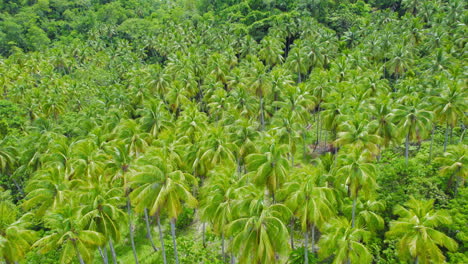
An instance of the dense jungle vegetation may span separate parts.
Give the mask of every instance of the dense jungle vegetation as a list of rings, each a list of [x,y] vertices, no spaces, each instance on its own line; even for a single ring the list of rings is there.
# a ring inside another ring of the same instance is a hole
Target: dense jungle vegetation
[[[0,263],[111,263],[224,263],[257,264],[286,263],[385,264],[468,263],[468,240],[467,137],[467,2],[458,0],[71,0],[0,0]]]

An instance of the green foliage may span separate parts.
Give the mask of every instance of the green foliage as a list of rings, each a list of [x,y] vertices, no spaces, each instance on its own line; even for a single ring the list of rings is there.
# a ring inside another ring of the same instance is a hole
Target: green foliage
[[[192,209],[186,208],[185,207],[177,220],[176,224],[176,228],[179,230],[183,230],[192,224],[194,217],[194,210]]]
[[[465,65],[466,5],[463,1],[329,0],[187,0],[165,1],[143,0],[25,0],[0,2],[0,185],[10,193],[0,203],[9,212],[0,214],[0,260],[37,263],[102,262],[98,249],[106,249],[111,264],[110,244],[115,247],[119,263],[164,263],[165,258],[171,263],[228,263],[232,257],[241,263],[305,262],[304,247],[310,249],[307,262],[342,262],[399,264],[404,261],[435,262],[465,263],[467,258],[466,201],[466,82]],[[425,224],[426,236],[413,229],[415,217]],[[409,248],[413,237],[419,244]],[[446,220],[447,211],[453,222]]]

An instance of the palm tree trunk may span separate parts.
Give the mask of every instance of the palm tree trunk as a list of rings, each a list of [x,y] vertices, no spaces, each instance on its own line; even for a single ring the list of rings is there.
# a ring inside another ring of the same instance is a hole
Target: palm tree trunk
[[[112,239],[110,239],[109,242],[109,246],[113,260],[113,263],[116,264],[117,264],[117,259],[115,250],[113,244]]]
[[[445,134],[444,147],[444,152],[446,152],[448,139],[449,130],[449,126],[447,121]]]
[[[171,231],[173,243],[174,251],[175,260],[176,264],[179,264],[178,254],[177,249],[176,236],[175,229],[175,225],[176,219],[174,218],[172,218],[170,222],[171,227]]]
[[[303,161],[307,160],[306,159],[306,128],[304,128],[303,131]]]
[[[261,126],[261,130],[264,130],[264,116],[263,101],[263,97],[264,96],[260,95],[260,112],[261,110],[260,116]]]
[[[405,159],[406,165],[408,164],[409,150],[409,131],[407,135],[406,134],[405,149]]]
[[[308,264],[308,230],[306,230],[305,233],[304,250],[304,263],[307,264]]]
[[[462,131],[460,137],[458,144],[460,144],[463,140],[465,133],[466,130],[464,124],[461,124]]]
[[[205,249],[206,247],[206,243],[205,234],[206,228],[206,224],[204,221],[202,224],[202,244]]]
[[[294,243],[294,220],[293,216],[290,220],[290,241],[291,247],[294,251],[295,248]]]
[[[73,245],[75,249],[76,254],[80,264],[85,264],[84,260],[82,258],[78,248],[75,239],[73,242]]]
[[[103,262],[104,264],[108,264],[107,253],[105,256],[104,252],[106,250],[104,247],[104,251],[102,249],[101,247],[98,247],[99,254],[100,254],[103,260]]]
[[[231,253],[230,256],[231,254],[230,259],[230,264],[235,264],[235,257],[233,252],[232,251],[231,249]],[[232,245],[232,239],[231,237],[230,242]]]
[[[311,230],[312,232],[311,237],[312,253],[315,253],[315,225],[312,225],[312,230]]]
[[[160,218],[159,213],[156,213],[157,223],[158,224],[159,236],[161,245],[161,249],[163,257],[163,263],[166,264],[167,264],[166,254],[165,251],[163,235],[161,226],[160,222]]]
[[[226,262],[225,246],[225,240],[224,233],[223,231],[221,235],[222,237],[222,257],[224,262]]]
[[[318,110],[317,115],[318,115],[317,118],[317,140],[316,145],[320,145],[319,144],[320,137],[319,139],[320,133],[320,113]]]
[[[352,228],[356,227],[355,226],[355,215],[356,207],[357,199],[357,195],[356,193],[356,198],[353,199],[352,215]]]
[[[131,244],[134,257],[135,261],[136,264],[139,264],[137,255],[135,245],[134,238],[134,234],[133,227],[131,219],[131,210],[130,199],[127,195],[127,212],[129,219],[129,229]]]
[[[433,148],[434,134],[435,128],[433,127],[431,131],[431,140],[429,154],[429,159],[428,163],[430,164],[432,160],[432,152]]]
[[[158,250],[154,244],[151,232],[147,208],[145,208],[144,211],[145,217],[146,229],[147,233],[147,237],[150,241],[152,247],[155,252]]]

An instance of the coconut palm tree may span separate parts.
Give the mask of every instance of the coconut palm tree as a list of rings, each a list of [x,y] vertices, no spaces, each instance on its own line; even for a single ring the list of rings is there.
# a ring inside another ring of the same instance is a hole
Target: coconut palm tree
[[[39,217],[45,214],[47,210],[52,210],[60,208],[70,197],[70,181],[66,176],[64,169],[60,166],[49,167],[44,168],[36,172],[27,184],[25,190],[27,195],[22,205],[26,210],[34,210]]]
[[[274,263],[283,259],[289,248],[287,241],[288,237],[288,231],[284,222],[291,217],[291,211],[285,206],[280,204],[266,205],[262,197],[261,199],[245,200],[238,204],[236,211],[240,212],[241,216],[237,219],[233,221],[226,227],[227,231],[227,235],[233,237],[230,246],[233,251],[237,252],[237,256],[240,263],[254,263],[259,264]]]
[[[295,40],[294,44],[289,52],[285,63],[288,68],[293,72],[297,74],[297,83],[301,83],[302,79],[302,75],[307,73],[308,69],[309,69],[310,63],[308,54],[310,49],[307,48],[301,40]]]
[[[304,261],[308,264],[308,254],[309,232],[312,231],[312,252],[315,252],[315,230],[330,220],[335,214],[334,206],[335,202],[335,196],[333,190],[327,186],[323,179],[321,170],[309,165],[293,170],[290,176],[290,181],[287,182],[280,193],[286,195],[285,204],[294,214],[300,221],[302,230],[304,234]]]
[[[266,65],[270,65],[272,67],[283,62],[283,56],[284,43],[280,41],[280,39],[274,36],[266,36],[266,37],[262,39],[260,43],[261,47],[261,48],[258,53],[260,58],[264,61]]]
[[[145,108],[137,110],[137,113],[141,116],[139,120],[141,127],[145,132],[149,133],[152,137],[157,138],[161,130],[165,128],[171,127],[172,117],[167,109],[166,105],[160,100],[153,100],[146,103]]]
[[[396,215],[400,215],[398,219],[390,222],[390,230],[385,234],[389,238],[397,239],[397,250],[399,258],[404,261],[414,261],[414,263],[444,263],[445,259],[444,255],[439,247],[444,247],[451,251],[457,250],[457,243],[451,238],[436,229],[438,226],[449,224],[451,220],[450,216],[445,211],[434,211],[433,206],[434,200],[416,200],[413,196],[404,206],[397,206],[394,211]]]
[[[455,84],[454,85],[442,90],[437,96],[432,97],[433,110],[436,117],[440,123],[445,124],[446,127],[444,145],[444,153],[447,149],[447,145],[448,141],[449,130],[453,129],[457,124],[460,118],[460,117],[465,118],[465,114],[468,110],[467,106],[468,104],[467,99],[467,94],[466,89],[461,88],[461,86]]]
[[[288,160],[284,157],[288,150],[288,146],[275,143],[270,143],[272,144],[264,146],[260,149],[260,153],[249,154],[246,158],[247,169],[249,172],[248,176],[252,177],[253,182],[257,185],[266,187],[275,203],[275,192],[279,189],[286,179],[289,166]]]
[[[430,131],[432,117],[432,113],[424,109],[422,106],[415,103],[410,105],[401,105],[396,108],[393,113],[392,118],[397,124],[400,135],[405,137],[405,157],[406,163],[408,163],[409,151],[409,145],[411,140],[418,140],[418,141],[427,136],[429,129]]]
[[[26,254],[30,249],[32,244],[37,240],[37,233],[29,228],[31,221],[31,214],[26,214],[20,217],[20,212],[13,202],[9,191],[2,191],[0,188],[0,258],[4,259],[8,263],[16,263],[24,258]]]
[[[365,229],[371,231],[375,234],[384,227],[384,220],[378,213],[384,211],[385,207],[383,202],[372,200],[363,201],[359,200],[356,206],[356,218],[355,222],[357,227]],[[352,214],[352,206],[347,205],[343,208],[344,213],[348,216]]]
[[[226,226],[232,221],[234,213],[233,212],[236,199],[236,185],[235,178],[231,176],[235,174],[235,169],[231,167],[223,168],[217,168],[210,172],[210,177],[200,191],[200,197],[201,197],[199,214],[202,221],[207,222],[211,222],[215,233],[221,236],[222,242],[222,257],[226,262],[225,247]],[[204,233],[203,235],[203,244],[205,247]]]
[[[89,263],[92,261],[96,247],[104,244],[105,240],[104,236],[100,232],[84,229],[77,216],[76,211],[71,204],[70,206],[49,212],[44,218],[45,226],[51,230],[50,234],[43,237],[34,243],[33,247],[38,248],[40,253],[42,254],[54,249],[61,245],[60,263],[71,263],[75,255],[80,264]]]
[[[437,158],[437,161],[441,163],[442,165],[440,172],[443,175],[448,177],[448,187],[453,186],[454,197],[457,195],[460,182],[463,186],[465,180],[468,176],[468,170],[465,165],[468,164],[468,158],[466,154],[467,150],[467,146],[463,144],[457,144],[459,145],[449,147],[448,151],[444,153],[442,157]]]
[[[125,212],[121,209],[125,204],[124,192],[122,188],[114,187],[102,176],[97,176],[91,181],[76,180],[72,183],[79,188],[81,194],[79,198],[80,202],[80,206],[77,213],[83,224],[85,229],[95,231],[104,235],[106,242],[109,243],[113,259],[113,263],[116,264],[117,262],[116,254],[113,246],[113,242],[119,242],[122,224],[124,224],[126,219]],[[108,263],[106,252],[107,252],[104,246],[104,254],[99,247],[104,263]]]
[[[152,165],[143,165],[140,169],[141,172],[134,173],[130,178],[129,185],[135,187],[130,196],[136,205],[137,210],[142,210],[148,207],[150,215],[156,215],[158,223],[161,241],[162,239],[162,231],[160,227],[160,214],[164,211],[169,215],[174,247],[174,255],[177,263],[179,263],[175,235],[175,225],[177,218],[183,210],[182,202],[186,202],[188,206],[193,207],[197,206],[197,201],[190,192],[189,184],[194,183],[196,179],[191,175],[183,172],[179,170],[175,170],[172,166],[158,157],[150,157],[145,161],[140,161],[144,163],[151,161]],[[163,257],[165,253],[162,243]]]
[[[338,146],[342,146],[349,145],[350,147],[358,149],[362,151],[366,150],[371,153],[375,155],[379,152],[378,144],[380,143],[381,139],[378,135],[372,133],[375,131],[378,124],[376,121],[366,121],[362,115],[358,115],[355,119],[345,122],[339,126],[339,131],[337,136],[338,138],[335,142]]]
[[[325,225],[323,233],[318,243],[319,245],[319,255],[322,259],[331,256],[334,258],[333,263],[371,263],[373,258],[371,254],[364,243],[370,238],[370,232],[358,227],[353,227],[349,220],[346,218],[342,217],[340,218],[336,218]]]
[[[336,173],[338,182],[346,187],[348,195],[353,201],[352,218],[352,227],[355,228],[355,217],[357,201],[360,194],[364,197],[371,197],[374,191],[377,187],[376,179],[375,178],[377,173],[375,165],[370,160],[369,152],[365,151],[363,152],[356,148],[351,148],[348,153],[343,153],[339,155],[337,163],[338,163]]]

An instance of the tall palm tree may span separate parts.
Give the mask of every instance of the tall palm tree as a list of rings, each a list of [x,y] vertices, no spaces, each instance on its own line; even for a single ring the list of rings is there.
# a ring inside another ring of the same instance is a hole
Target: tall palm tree
[[[32,210],[36,212],[39,217],[45,214],[47,210],[56,209],[63,205],[70,197],[70,181],[66,176],[63,167],[59,166],[44,168],[36,172],[27,184],[25,190],[27,194],[22,205],[27,210]]]
[[[262,59],[265,63],[265,64],[269,65],[272,67],[283,62],[283,56],[282,56],[284,52],[283,50],[284,46],[283,42],[280,41],[280,39],[274,36],[267,36],[261,40],[261,48],[258,53],[261,60]]]
[[[323,179],[321,171],[309,165],[295,170],[291,173],[290,180],[285,185],[282,191],[286,196],[285,204],[295,215],[300,221],[302,230],[304,233],[304,251],[305,263],[308,263],[308,246],[309,232],[312,231],[312,253],[315,249],[315,229],[319,228],[335,215],[334,211],[335,197],[333,190],[327,186]]]
[[[397,247],[399,259],[406,261],[414,261],[414,263],[444,263],[445,259],[444,255],[439,247],[444,247],[451,251],[457,250],[457,243],[451,238],[436,229],[438,226],[449,224],[451,220],[450,216],[445,211],[434,211],[433,206],[434,200],[423,201],[425,200],[417,200],[412,196],[404,207],[398,205],[395,209],[394,213],[400,216],[397,220],[390,222],[390,230],[386,233],[386,237],[398,239]]]
[[[267,71],[267,67],[265,67],[261,61],[254,57],[252,64],[253,71],[251,75],[251,82],[250,86],[252,90],[259,98],[259,106],[260,114],[259,118],[261,126],[260,129],[264,131],[265,125],[265,102],[266,95],[271,89],[271,78]]]
[[[262,198],[244,201],[238,205],[238,211],[242,213],[239,218],[231,222],[227,227],[227,234],[233,237],[230,247],[239,254],[237,256],[240,263],[254,263],[259,264],[274,263],[278,260],[283,259],[289,248],[287,243],[288,235],[288,231],[284,222],[290,217],[291,213],[288,208],[280,204],[266,205]]]
[[[275,192],[279,189],[286,179],[289,167],[289,163],[285,156],[288,150],[288,146],[272,143],[271,145],[263,146],[260,153],[249,154],[246,158],[247,169],[252,178],[254,183],[259,186],[265,186],[275,203]]]
[[[370,160],[369,152],[366,151],[362,152],[358,149],[354,148],[348,153],[344,153],[339,156],[336,174],[340,183],[347,187],[348,196],[353,200],[352,219],[352,227],[355,227],[355,216],[357,200],[359,196],[370,197],[373,193],[373,192],[377,187],[376,179],[375,178],[377,173],[375,165]]]
[[[467,94],[466,90],[457,85],[454,85],[442,90],[441,93],[436,96],[432,97],[433,109],[435,115],[440,122],[446,125],[445,137],[444,146],[444,153],[447,149],[447,147],[449,130],[454,128],[457,124],[460,118],[460,117],[465,118],[465,114],[468,110],[467,106],[468,104],[467,99]]]
[[[453,186],[454,196],[458,195],[457,194],[460,183],[464,184],[464,182],[468,176],[468,170],[466,166],[468,163],[468,157],[466,154],[467,150],[467,146],[463,144],[457,144],[459,145],[449,147],[448,151],[443,154],[443,157],[440,157],[436,160],[442,164],[440,173],[443,175],[448,177],[448,187]]]
[[[45,223],[45,226],[51,229],[51,233],[43,237],[34,243],[33,247],[39,248],[39,253],[45,253],[56,248],[61,245],[61,250],[60,263],[71,263],[75,255],[80,264],[88,263],[92,261],[96,247],[104,244],[104,237],[100,232],[83,229],[83,226],[77,217],[76,210],[72,206],[68,206],[65,208],[60,208],[47,214],[44,219]]]
[[[85,181],[81,180],[76,180],[73,184],[79,188],[81,194],[79,198],[81,206],[79,208],[77,214],[80,217],[85,229],[95,231],[104,235],[106,242],[109,242],[114,264],[117,264],[116,254],[113,246],[113,242],[119,242],[122,224],[124,224],[126,219],[125,212],[121,209],[125,204],[124,192],[122,188],[114,187],[102,176],[97,176],[92,180]],[[107,263],[107,257],[102,255],[104,262]]]
[[[150,215],[156,215],[159,228],[160,228],[160,222],[159,217],[162,211],[166,211],[170,219],[171,229],[174,247],[174,255],[177,263],[179,263],[175,235],[175,224],[183,208],[182,202],[186,202],[188,206],[193,207],[197,206],[197,201],[190,192],[189,184],[195,182],[195,178],[191,175],[178,170],[174,170],[172,166],[158,157],[152,157],[148,160],[154,165],[144,165],[141,169],[140,173],[136,173],[131,176],[129,184],[134,187],[131,196],[137,208],[149,208]],[[162,240],[162,231],[160,230],[160,237]]]
[[[199,210],[200,218],[204,221],[211,222],[215,233],[221,236],[222,242],[222,256],[225,262],[226,261],[225,250],[225,242],[226,226],[232,221],[236,195],[236,187],[235,178],[231,176],[236,174],[234,168],[229,167],[227,168],[218,168],[209,173],[212,174],[200,191],[200,197],[202,197],[200,204],[200,212]],[[203,242],[205,247],[205,242],[203,237]]]
[[[357,118],[350,121],[344,122],[338,129],[342,131],[338,133],[338,139],[334,142],[339,146],[349,145],[350,147],[358,149],[362,151],[366,150],[376,155],[379,152],[378,145],[382,139],[378,135],[372,133],[376,130],[377,122],[375,121],[367,121],[362,116]]]
[[[146,104],[145,108],[137,110],[137,113],[141,116],[139,120],[142,129],[156,139],[161,130],[170,126],[172,119],[172,117],[167,109],[165,104],[161,101],[157,100],[152,100]]]
[[[26,214],[20,217],[20,213],[18,209],[12,201],[9,191],[4,192],[0,188],[0,258],[4,259],[8,263],[16,263],[24,258],[26,254],[30,249],[32,244],[37,240],[37,235],[35,231],[29,229],[31,217],[31,214]]]
[[[426,137],[431,126],[432,114],[431,112],[426,110],[421,106],[415,103],[410,105],[401,105],[395,109],[392,116],[395,121],[398,125],[399,134],[405,137],[405,157],[406,163],[408,163],[409,151],[409,145],[411,140],[420,140],[425,137]]]
[[[349,220],[343,217],[339,218],[336,218],[325,225],[323,234],[319,241],[319,255],[322,258],[333,256],[333,263],[371,263],[373,258],[371,254],[364,243],[370,238],[370,232],[358,227],[353,227]]]
[[[302,77],[303,74],[307,73],[309,66],[310,63],[308,53],[309,50],[304,44],[301,40],[296,40],[292,48],[288,54],[286,61],[286,65],[291,71],[296,73],[297,75],[297,83],[301,82],[303,78]]]

